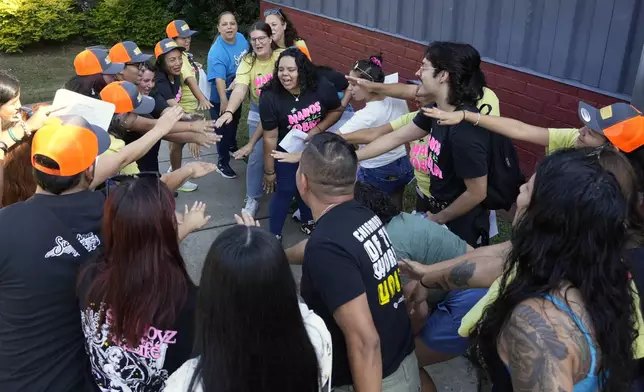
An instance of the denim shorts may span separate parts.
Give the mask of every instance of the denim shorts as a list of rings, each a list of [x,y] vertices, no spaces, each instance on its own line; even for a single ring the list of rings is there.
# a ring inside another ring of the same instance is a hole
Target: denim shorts
[[[461,355],[466,352],[468,345],[468,339],[460,336],[458,332],[462,319],[483,296],[487,293],[487,289],[469,289],[465,290],[453,290],[449,292],[443,301],[439,303],[429,316],[425,319],[425,325],[420,332],[419,336],[424,345],[432,350],[447,354],[456,355]]]
[[[360,167],[358,174],[358,181],[372,185],[385,192],[390,195],[402,189],[414,179],[414,171],[408,157],[404,156],[386,165],[372,169]]]
[[[419,368],[415,352],[411,352],[402,362],[395,372],[382,380],[381,392],[420,392],[420,387]],[[333,392],[355,392],[355,388],[351,385],[349,386],[334,387]]]

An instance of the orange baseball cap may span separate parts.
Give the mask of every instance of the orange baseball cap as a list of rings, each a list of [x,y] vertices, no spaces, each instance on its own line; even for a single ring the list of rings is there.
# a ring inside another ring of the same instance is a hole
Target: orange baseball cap
[[[87,122],[83,117],[71,115],[65,115],[58,117],[52,117],[35,134],[32,141],[31,159],[33,168],[47,174],[58,176],[72,176],[82,172],[93,165],[97,157],[109,148],[110,138],[106,131]],[[58,165],[57,169],[46,167],[35,161],[37,156],[47,157]]]
[[[166,32],[168,37],[173,39],[178,37],[187,38],[193,35],[198,33],[197,31],[191,30],[186,22],[182,20],[174,20],[168,24],[166,28]]]
[[[138,114],[149,114],[154,109],[155,105],[154,99],[148,96],[143,96],[139,91],[136,85],[130,82],[124,81],[113,82],[104,87],[100,93],[100,96],[103,101],[109,102],[114,104],[116,108],[114,113],[119,114],[132,112]]]
[[[155,47],[155,56],[157,59],[162,55],[166,54],[173,50],[178,50],[182,52],[185,51],[185,47],[179,46],[173,39],[167,38],[158,42]]]
[[[149,54],[143,54],[137,45],[137,44],[131,41],[124,41],[119,43],[118,43],[111,48],[109,52],[109,56],[112,61],[123,63],[128,63],[132,64],[143,63],[153,56]]]
[[[120,72],[124,69],[124,63],[113,63],[110,58],[107,50],[98,48],[89,48],[79,53],[74,60],[74,66],[77,76],[86,76],[99,74],[112,75],[118,74]]]
[[[631,105],[624,103],[617,103],[599,109],[595,108],[584,102],[579,102],[579,115],[584,124],[594,131],[605,136],[612,144],[622,151],[628,153],[644,145],[644,118],[643,114]]]

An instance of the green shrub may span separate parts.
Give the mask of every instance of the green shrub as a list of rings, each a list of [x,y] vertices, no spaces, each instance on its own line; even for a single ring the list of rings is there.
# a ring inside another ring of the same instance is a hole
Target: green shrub
[[[127,40],[135,41],[139,46],[152,46],[165,37],[165,27],[175,17],[168,11],[166,2],[156,0],[100,0],[95,8],[88,12],[86,34],[95,43],[110,45],[120,41]]]
[[[0,52],[20,52],[25,45],[45,40],[62,41],[79,34],[83,28],[83,16],[74,10],[76,4],[76,0],[1,0],[0,5]]]
[[[195,29],[200,31],[200,36],[205,36],[211,41],[217,33],[217,18],[220,13],[224,11],[233,11],[236,15],[240,32],[246,35],[246,28],[260,17],[259,1],[255,0],[169,0],[169,9],[177,15],[176,18],[183,19],[187,21],[191,28]],[[208,12],[203,12],[203,10],[208,10]]]

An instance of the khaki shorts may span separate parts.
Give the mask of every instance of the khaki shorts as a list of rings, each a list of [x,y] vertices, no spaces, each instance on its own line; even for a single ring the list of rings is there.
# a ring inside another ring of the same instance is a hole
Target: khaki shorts
[[[414,352],[413,352],[405,358],[397,370],[382,381],[382,392],[419,392],[420,390],[419,368],[416,356]],[[355,392],[355,389],[352,385],[333,388],[333,392]]]

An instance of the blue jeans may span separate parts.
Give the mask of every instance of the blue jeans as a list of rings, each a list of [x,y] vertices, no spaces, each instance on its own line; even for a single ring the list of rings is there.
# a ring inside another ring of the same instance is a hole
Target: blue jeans
[[[230,123],[216,130],[217,134],[222,136],[222,139],[216,145],[219,163],[225,164],[229,164],[230,160],[230,151],[232,147],[236,146],[236,137],[238,126],[241,116],[241,107],[233,114],[233,118]],[[210,115],[213,120],[218,118],[221,106],[220,103],[212,102],[213,108],[210,109]]]
[[[312,220],[312,213],[310,209],[302,200],[297,189],[296,182],[296,174],[299,164],[295,163],[284,163],[275,161],[275,168],[277,185],[269,207],[269,224],[270,232],[275,235],[281,235],[285,220],[288,214],[291,202],[294,196],[297,198],[298,204],[300,210],[302,222],[308,222]]]
[[[358,181],[369,184],[391,195],[397,191],[405,188],[408,183],[414,179],[414,171],[408,157],[404,156],[386,165],[376,168],[371,169],[360,167],[358,174]]]
[[[251,198],[258,199],[262,196],[263,192],[262,186],[264,174],[263,138],[261,138],[255,145],[248,158],[246,178],[246,196]],[[256,130],[259,124],[259,109],[257,105],[251,104],[248,121],[247,119],[249,137],[252,137]]]

